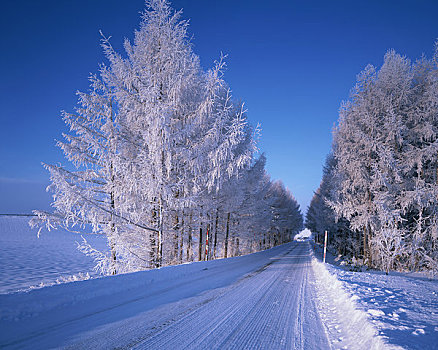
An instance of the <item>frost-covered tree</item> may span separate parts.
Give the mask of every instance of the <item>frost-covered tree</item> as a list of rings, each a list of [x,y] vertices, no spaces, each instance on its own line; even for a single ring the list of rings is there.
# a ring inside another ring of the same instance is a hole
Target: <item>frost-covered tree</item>
[[[412,76],[409,61],[390,50],[385,57],[384,64],[378,72],[371,65],[362,72],[349,102],[345,104],[341,111],[340,122],[335,134],[334,154],[336,158],[339,180],[337,198],[332,205],[338,215],[345,217],[350,223],[351,229],[362,235],[363,241],[362,246],[364,258],[372,265],[374,259],[388,258],[388,246],[382,243],[380,233],[386,232],[386,241],[390,243],[390,236],[394,239],[391,243],[399,242],[402,234],[399,226],[402,220],[400,205],[396,202],[401,189],[401,156],[403,152],[403,125],[409,105]],[[392,246],[389,250],[394,252],[396,257],[398,248]]]
[[[265,170],[266,158],[263,153],[241,180],[239,186],[243,191],[242,203],[240,206],[240,230],[245,233],[245,242],[247,246],[241,249],[252,252],[260,249],[264,234],[268,232],[270,228],[271,218],[271,211],[269,197],[269,192],[271,185],[271,181]]]
[[[255,221],[261,211],[271,210],[263,161],[257,162],[254,158],[258,128],[253,129],[248,122],[243,104],[235,101],[223,77],[225,64],[223,56],[208,72],[203,71],[187,36],[187,21],[181,20],[181,12],[175,12],[166,0],[150,0],[132,42],[125,40],[123,55],[114,50],[109,39],[102,35],[102,45],[109,64],[101,66],[100,77],[92,76],[92,88],[89,94],[80,93],[79,107],[76,114],[65,114],[65,120],[75,135],[65,135],[65,141],[58,144],[74,167],[46,165],[50,172],[56,212],[52,214],[39,212],[39,223],[44,222],[50,226],[92,225],[93,232],[105,234],[108,238],[110,254],[96,251],[85,242],[80,249],[95,257],[101,270],[106,273],[133,271],[188,261],[241,254],[242,241],[254,240],[254,234],[248,230],[260,230],[249,217]],[[292,210],[297,218],[302,214],[291,203],[296,203],[288,192],[278,189],[275,219],[284,232]],[[207,232],[210,236],[214,231],[213,244],[207,244]],[[255,203],[253,195],[267,200]],[[284,242],[286,235],[274,243]]]
[[[117,111],[117,103],[114,98],[112,89],[103,81],[96,76],[90,76],[91,88],[89,93],[78,93],[79,99],[79,106],[75,113],[63,113],[63,118],[73,134],[63,134],[65,141],[58,141],[57,146],[63,150],[67,160],[71,162],[73,166],[52,165],[44,164],[45,168],[49,170],[52,184],[47,188],[54,193],[53,198],[54,213],[35,211],[39,218],[32,221],[32,225],[46,225],[49,229],[61,226],[68,229],[78,226],[83,227],[91,225],[93,232],[107,235],[110,255],[95,250],[84,241],[81,249],[95,257],[100,270],[106,272],[117,273],[119,262],[125,264],[131,254],[129,242],[125,234],[135,227],[144,231],[151,228],[134,221],[123,207],[123,188],[120,177],[121,172],[120,165],[121,150],[122,144],[118,128]]]
[[[194,55],[187,37],[187,22],[180,20],[180,12],[173,12],[165,1],[151,1],[151,11],[146,12],[140,29],[135,36],[134,44],[126,43],[127,59],[115,53],[106,40],[105,47],[111,66],[107,76],[113,87],[123,86],[118,95],[122,130],[140,146],[132,153],[129,162],[134,170],[127,174],[126,182],[138,184],[132,188],[136,198],[140,192],[143,201],[152,207],[141,212],[153,212],[153,225],[158,228],[158,236],[152,239],[156,246],[156,266],[162,264],[163,242],[172,240],[163,236],[178,220],[178,211],[186,208],[198,222],[200,235],[198,245],[202,245],[202,227],[206,219],[208,203],[199,205],[203,198],[219,190],[226,179],[235,176],[240,169],[250,164],[255,147],[243,106],[233,102],[230,92],[222,78],[223,61],[218,62],[212,70],[206,73],[201,70],[198,57]]]
[[[271,235],[274,242],[270,244],[271,246],[290,241],[296,233],[302,230],[303,226],[303,220],[298,203],[289,190],[285,188],[283,183],[280,181],[276,181],[272,183],[270,191],[271,201],[271,213],[272,217],[271,222]]]
[[[354,247],[357,243],[352,241],[352,237],[345,232],[345,225],[341,225],[341,221],[337,221],[334,211],[329,204],[334,198],[336,189],[335,187],[337,182],[335,177],[336,161],[332,154],[328,154],[323,170],[323,176],[319,187],[314,194],[306,214],[305,226],[314,233],[316,242],[322,242],[324,238],[324,232],[328,231],[329,244],[332,244],[337,247],[340,253],[347,254],[347,251],[355,256],[355,251]]]
[[[187,35],[187,22],[180,20],[180,13],[173,11],[165,1],[150,1],[148,10],[144,13],[140,29],[136,31],[133,44],[125,42],[126,59],[112,49],[108,40],[104,39],[104,48],[111,65],[105,72],[105,78],[116,92],[119,108],[120,130],[130,140],[134,140],[132,146],[126,154],[124,167],[131,170],[124,173],[123,183],[127,184],[125,195],[130,201],[133,214],[149,222],[157,230],[150,234],[150,261],[153,266],[160,266],[163,262],[163,244],[170,239],[165,236],[173,225],[172,216],[176,207],[183,207],[190,191],[188,160],[192,155],[187,148],[188,132],[193,125],[197,113],[197,109],[202,102],[204,81],[197,56],[193,54]]]
[[[338,221],[333,231],[353,237],[353,248],[348,252],[356,257],[359,250],[365,262],[372,266],[388,270],[396,268],[416,268],[436,266],[436,166],[436,120],[437,110],[436,59],[428,60],[424,58],[414,64],[391,50],[385,56],[383,66],[379,69],[369,66],[361,73],[348,101],[342,105],[339,122],[334,134],[333,154],[336,165],[332,177],[324,179],[309,209],[308,224],[315,229],[330,216],[318,210],[328,203]],[[340,239],[336,244],[350,244],[348,239]],[[320,193],[328,185],[332,189],[327,193]],[[347,223],[348,230],[339,228]]]
[[[405,243],[408,254],[407,262],[410,267],[416,269],[426,266],[438,270],[438,253],[437,249],[438,233],[438,213],[437,209],[438,193],[438,162],[437,158],[438,148],[438,46],[436,46],[434,57],[430,60],[424,57],[415,63],[413,68],[414,76],[414,101],[406,122],[406,152],[404,166],[404,179],[405,185],[400,201],[404,209],[405,229],[407,233],[405,237]]]

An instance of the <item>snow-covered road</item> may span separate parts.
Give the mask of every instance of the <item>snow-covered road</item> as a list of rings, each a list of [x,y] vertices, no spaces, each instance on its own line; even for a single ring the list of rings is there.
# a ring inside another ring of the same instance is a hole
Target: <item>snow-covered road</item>
[[[141,322],[145,326],[143,330],[132,336],[128,346],[137,349],[318,349],[330,348],[313,299],[314,294],[308,282],[309,277],[313,279],[308,244],[295,244],[282,255],[271,259],[262,267],[227,287],[204,295],[188,304],[177,307],[157,324],[154,312],[134,321]],[[111,333],[117,330],[120,334],[131,329],[132,321],[120,333],[120,324],[107,330]],[[87,338],[82,345],[89,343]]]
[[[50,287],[30,292],[2,296],[0,300],[3,314],[0,323],[0,346],[16,348],[33,348],[68,347],[75,348],[198,349],[329,349],[330,345],[316,305],[315,283],[308,283],[315,280],[311,262],[310,248],[308,242],[293,242],[264,252],[243,257],[192,264],[133,274]],[[15,304],[19,310],[13,310]]]

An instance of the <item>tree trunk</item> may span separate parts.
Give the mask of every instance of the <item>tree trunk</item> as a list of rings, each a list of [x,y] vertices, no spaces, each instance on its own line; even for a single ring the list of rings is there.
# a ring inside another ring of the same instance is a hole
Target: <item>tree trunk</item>
[[[117,263],[116,251],[114,241],[112,238],[110,243],[111,253],[111,273],[112,275],[116,275],[117,274],[116,261]]]
[[[228,212],[227,217],[226,230],[225,241],[224,254],[224,258],[227,258],[228,256],[228,246],[229,232],[230,216],[230,212]]]
[[[110,224],[111,236],[112,236],[110,244],[111,254],[111,274],[116,276],[117,272],[117,268],[116,266],[117,262],[116,249],[114,240],[115,232],[115,226],[113,220],[113,215],[111,212],[110,219]],[[110,195],[111,207],[111,211],[115,211],[115,203],[114,186],[114,182],[115,178],[113,170],[113,166],[112,161],[110,165],[111,175],[112,187]]]
[[[172,263],[175,264],[178,262],[179,244],[179,235],[180,231],[179,224],[179,217],[177,213],[175,215],[175,222],[173,227],[174,233],[173,237],[174,241],[174,248],[172,259]]]
[[[162,263],[162,256],[163,236],[163,230],[164,224],[163,213],[163,209],[162,200],[160,197],[159,214],[159,227],[158,238],[157,257],[157,264],[156,262],[157,267],[161,267]]]
[[[219,210],[218,208],[216,213],[215,230],[214,238],[213,255],[213,259],[217,258],[216,257],[217,238],[218,227],[219,215]]]
[[[201,261],[202,259],[202,255],[203,241],[203,237],[202,224],[203,226],[202,217],[202,213],[200,213],[200,221],[199,232],[198,249],[198,261]]]
[[[207,224],[206,233],[206,238],[205,253],[204,260],[207,260],[208,262],[210,255],[210,239],[211,241],[210,234],[211,236],[210,227],[210,223]]]
[[[200,223],[199,234],[198,255],[198,261],[201,261],[202,259],[202,255],[203,239],[202,222]]]
[[[157,232],[150,232],[149,238],[150,242],[149,263],[151,267],[152,268],[156,268],[158,250],[157,247]],[[153,209],[152,207],[151,220],[151,226],[153,227],[157,227],[158,225],[158,218],[157,209],[155,205],[155,203]]]
[[[366,228],[364,228],[363,237],[363,259],[365,262],[367,255],[367,245],[366,247],[367,243],[367,235]]]
[[[189,218],[188,233],[187,252],[187,261],[193,261],[192,257],[192,214],[191,212]]]
[[[184,236],[184,213],[183,211],[181,222],[181,230],[180,237],[179,254],[179,263],[181,264],[183,261],[183,254]]]

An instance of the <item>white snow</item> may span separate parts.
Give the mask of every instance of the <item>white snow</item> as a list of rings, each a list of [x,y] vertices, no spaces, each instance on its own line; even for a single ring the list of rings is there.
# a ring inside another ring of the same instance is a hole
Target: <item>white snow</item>
[[[355,303],[357,308],[366,313],[381,337],[386,343],[406,349],[438,349],[438,335],[437,331],[438,321],[438,281],[410,274],[394,273],[387,274],[377,271],[349,271],[347,266],[343,265],[341,261],[336,261],[332,254],[328,253],[327,260],[330,264],[325,264],[324,268],[341,284],[343,290],[350,295],[356,295]],[[322,247],[316,247],[315,255],[320,259],[322,252]]]
[[[304,240],[310,238],[312,234],[310,230],[306,228],[296,235],[295,235],[294,239],[297,240]]]
[[[316,277],[318,303],[322,318],[333,347],[339,349],[343,348],[350,349],[390,349],[397,348],[386,344],[378,334],[378,330],[369,321],[365,312],[358,308],[354,296],[345,291],[341,282],[334,275],[329,273],[325,265],[313,258],[312,262]]]
[[[383,311],[374,309],[369,309],[368,312],[370,315],[377,317],[379,316],[383,316],[386,314]]]
[[[163,344],[168,344],[170,348],[230,348],[235,347],[250,348],[258,345],[264,348],[281,349],[295,344],[298,348],[326,348],[329,344],[314,301],[314,285],[307,282],[314,279],[311,267],[309,243],[293,242],[262,252],[240,257],[167,267],[159,269],[58,285],[27,292],[0,295],[0,346],[43,348],[66,346],[77,348],[137,347],[146,349],[158,349]]]
[[[76,242],[81,242],[81,235],[60,229],[51,231],[43,230],[37,239],[37,230],[30,228],[28,224],[31,216],[0,216],[0,294],[15,292],[19,290],[26,290],[71,281],[98,277],[93,268],[95,264],[92,259],[78,251]],[[102,250],[106,250],[106,241],[105,237],[94,235],[87,235],[87,240],[93,245]]]
[[[429,349],[436,345],[438,323],[437,282],[423,279],[363,272],[351,272],[329,264],[323,264],[313,257],[309,241],[296,241],[261,252],[240,257],[172,266],[153,270],[54,285],[43,288],[0,295],[0,348],[22,348],[43,349],[56,347],[105,349],[114,347],[139,349],[184,348],[204,349],[251,348],[280,349],[342,349]],[[0,222],[3,230],[2,241],[3,251],[13,248],[29,266],[22,269],[14,269],[10,259],[2,260],[8,269],[3,270],[2,284],[12,290],[35,283],[38,278],[54,282],[61,275],[69,276],[81,273],[85,275],[94,262],[82,263],[86,256],[79,255],[80,259],[72,259],[76,253],[73,233],[47,232],[45,245],[53,255],[44,254],[44,249],[33,255],[31,248],[39,242],[27,228],[27,218],[3,218]],[[55,269],[64,259],[70,263],[68,269]],[[334,263],[334,258],[329,253],[327,261]],[[9,237],[5,232],[12,233],[14,237]],[[4,231],[8,224],[11,230]]]

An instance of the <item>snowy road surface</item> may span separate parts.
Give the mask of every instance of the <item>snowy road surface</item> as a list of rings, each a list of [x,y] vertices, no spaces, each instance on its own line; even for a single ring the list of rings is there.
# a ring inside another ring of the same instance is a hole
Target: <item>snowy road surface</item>
[[[180,349],[327,349],[331,348],[316,305],[315,283],[307,283],[315,280],[311,264],[310,248],[308,242],[293,242],[267,251],[243,257],[191,264],[132,274],[55,286],[34,291],[1,296],[0,347],[23,348],[48,348],[52,347],[89,348]]]
[[[154,312],[139,320],[127,323],[125,327],[119,324],[108,329],[109,334],[117,330],[121,333],[129,332],[136,323],[143,323],[131,338],[127,346],[138,349],[176,349],[180,348],[197,349],[254,349],[258,348],[271,349],[321,349],[330,347],[312,297],[313,292],[307,282],[312,273],[308,248],[304,243],[291,247],[281,256],[271,259],[266,265],[220,291],[215,291],[174,309],[174,312],[157,322]],[[100,345],[101,334],[96,337],[96,345]],[[81,345],[86,346],[92,339],[86,339]]]

